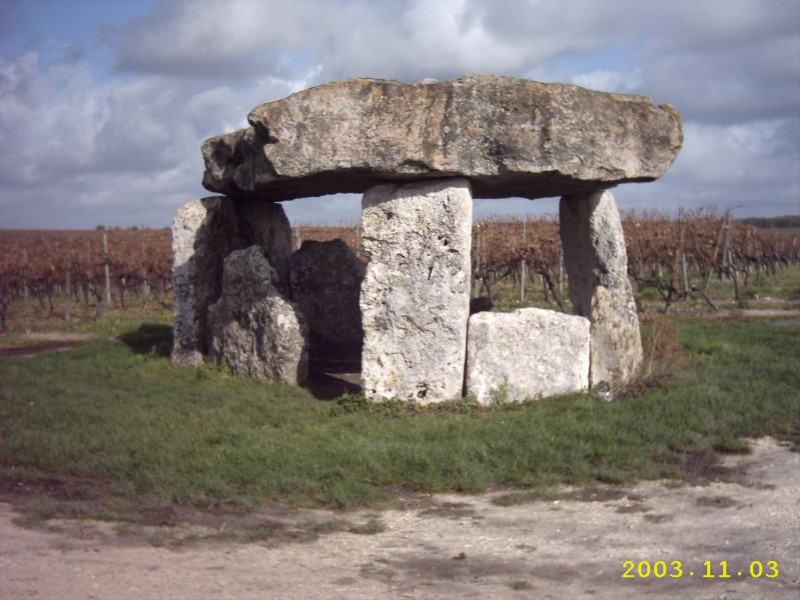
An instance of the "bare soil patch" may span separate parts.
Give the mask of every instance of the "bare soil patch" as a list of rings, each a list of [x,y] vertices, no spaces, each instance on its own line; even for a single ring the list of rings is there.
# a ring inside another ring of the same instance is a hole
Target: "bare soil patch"
[[[97,334],[87,333],[49,332],[32,332],[15,337],[11,340],[0,338],[0,357],[18,355],[31,355],[45,351],[69,349],[74,346],[97,338]]]
[[[149,525],[66,520],[45,522],[38,528],[19,528],[12,504],[0,504],[0,597],[24,600],[36,598],[87,599],[246,599],[517,598],[728,598],[797,599],[800,589],[800,455],[769,438],[755,441],[753,455],[707,455],[686,457],[687,481],[657,481],[619,487],[599,485],[559,490],[558,498],[500,507],[491,501],[503,491],[475,496],[458,495],[406,496],[386,507],[348,512],[294,509],[276,505],[255,513],[204,512],[188,507],[169,507]],[[624,577],[625,561],[656,563],[664,560],[666,576]],[[69,494],[73,482],[41,481],[29,492]],[[730,577],[722,578],[722,560]],[[680,561],[680,577],[674,562]]]

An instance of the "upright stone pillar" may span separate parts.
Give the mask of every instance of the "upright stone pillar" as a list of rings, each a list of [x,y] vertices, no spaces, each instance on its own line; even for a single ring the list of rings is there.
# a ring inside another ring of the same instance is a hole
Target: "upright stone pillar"
[[[175,364],[187,366],[200,366],[208,350],[207,331],[207,307],[221,295],[223,262],[225,257],[240,244],[234,201],[225,197],[210,197],[190,201],[176,211],[172,231],[173,261],[174,327],[172,359]]]
[[[255,245],[245,249],[232,252],[224,261],[221,296],[217,302],[209,306],[207,320],[209,343],[209,358],[218,363],[225,361],[235,375],[248,375],[257,379],[295,384],[304,383],[308,374],[308,333],[305,320],[298,306],[282,296],[275,285],[279,276],[269,262],[262,247]]]
[[[365,395],[372,398],[398,398],[426,403],[450,400],[461,396],[463,389],[469,300],[472,206],[470,182],[463,178],[417,181],[404,185],[385,184],[371,188],[364,195],[362,205],[363,249],[369,261],[361,290],[360,302],[364,333],[362,364],[362,384]]]
[[[277,287],[284,292],[288,292],[289,274],[288,258],[292,253],[292,235],[290,223],[281,204],[273,202],[243,199],[237,199],[235,203],[241,240],[240,248],[246,248],[256,244],[263,248],[266,257],[278,275]]]
[[[603,382],[614,385],[622,383],[634,376],[642,360],[642,349],[638,318],[631,285],[627,275],[627,257],[624,237],[618,210],[612,194],[607,191],[602,190],[579,195],[561,197],[560,206],[560,232],[571,300],[576,314],[589,318],[591,322],[591,348],[590,385],[595,386]]]
[[[173,222],[173,287],[175,312],[172,360],[176,365],[199,366],[209,351],[208,324],[208,307],[219,299],[222,292],[223,261],[232,251],[254,245],[260,246],[277,273],[274,284],[283,294],[288,291],[288,258],[291,252],[291,228],[281,204],[263,201],[235,200],[223,196],[192,200],[177,210]]]

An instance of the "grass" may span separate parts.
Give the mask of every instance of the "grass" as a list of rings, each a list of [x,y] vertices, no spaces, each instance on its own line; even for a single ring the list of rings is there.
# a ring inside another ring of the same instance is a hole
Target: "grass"
[[[515,580],[509,583],[510,588],[516,591],[519,591],[533,589],[533,586],[526,580]]]
[[[639,398],[606,404],[591,395],[573,395],[527,404],[507,404],[485,409],[467,401],[443,406],[376,405],[358,396],[346,396],[333,403],[315,400],[305,388],[234,378],[220,370],[175,368],[168,361],[169,326],[146,324],[115,339],[101,339],[66,351],[0,359],[0,491],[44,518],[60,516],[142,520],[173,504],[250,509],[273,501],[344,508],[368,505],[392,496],[390,490],[480,492],[496,484],[537,491],[555,483],[624,482],[643,478],[680,477],[688,455],[715,450],[731,452],[747,451],[740,438],[772,435],[800,446],[800,322],[704,322],[675,323],[678,339],[693,368]],[[364,525],[364,534],[380,528],[377,523]]]

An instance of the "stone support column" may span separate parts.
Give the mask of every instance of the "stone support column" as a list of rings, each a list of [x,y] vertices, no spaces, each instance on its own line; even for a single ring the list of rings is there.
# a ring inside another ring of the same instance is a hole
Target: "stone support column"
[[[232,252],[224,259],[221,296],[217,302],[209,306],[207,314],[209,358],[216,363],[225,362],[234,374],[251,376],[257,379],[295,384],[304,383],[308,375],[308,333],[305,320],[298,306],[285,298],[276,287],[279,276],[266,257],[263,247],[256,245]]]
[[[262,247],[268,260],[277,273],[278,278],[275,285],[284,292],[288,292],[289,275],[288,270],[288,260],[292,252],[292,233],[290,224],[282,205],[274,202],[238,199],[235,203],[241,240],[240,247],[246,248],[256,244]]]
[[[233,200],[223,196],[192,200],[177,210],[173,222],[173,284],[175,315],[172,359],[174,363],[187,366],[200,366],[209,349],[208,328],[208,307],[219,299],[222,292],[223,261],[232,251],[254,245],[260,246],[276,272],[274,284],[283,294],[288,291],[288,258],[291,252],[291,229],[281,204],[262,201]]]
[[[173,261],[174,327],[172,361],[176,364],[195,367],[201,365],[208,350],[207,329],[207,307],[219,298],[222,286],[223,259],[237,246],[239,234],[233,200],[225,197],[210,197],[190,201],[176,211],[172,231]]]
[[[469,182],[463,178],[417,181],[404,185],[385,184],[371,188],[364,195],[362,205],[363,247],[368,263],[360,297],[364,336],[362,363],[362,384],[365,395],[374,399],[394,397],[426,403],[450,400],[460,397],[463,389],[469,298],[471,251],[472,198]]]
[[[589,318],[591,322],[591,348],[590,385],[595,386],[603,382],[613,385],[623,383],[635,375],[642,360],[642,349],[638,318],[631,285],[627,275],[627,257],[624,237],[617,206],[611,193],[604,190],[584,194],[562,197],[559,205],[560,219],[560,233],[566,270],[568,276],[570,296],[575,314]]]

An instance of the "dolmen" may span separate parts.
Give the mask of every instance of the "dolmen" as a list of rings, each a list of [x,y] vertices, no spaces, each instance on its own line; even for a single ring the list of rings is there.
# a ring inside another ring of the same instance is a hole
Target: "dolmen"
[[[220,195],[191,201],[176,212],[173,228],[175,318],[173,362],[197,367],[207,360],[226,364],[233,372],[272,381],[302,383],[308,376],[309,357],[322,356],[361,360],[363,393],[371,399],[392,398],[423,403],[447,401],[467,395],[484,404],[543,397],[601,386],[619,386],[635,376],[642,359],[642,347],[619,213],[609,189],[623,183],[652,181],[662,175],[678,155],[683,140],[680,116],[669,104],[656,105],[649,96],[606,93],[570,85],[488,75],[469,75],[445,82],[426,80],[412,84],[393,80],[349,79],[314,87],[252,109],[247,128],[208,139],[201,146],[205,163],[203,187]],[[472,198],[535,198],[560,196],[560,234],[574,315],[527,307],[510,313],[470,312]],[[294,253],[290,226],[280,202],[344,192],[362,194],[362,241],[365,266],[343,242],[306,242]]]

